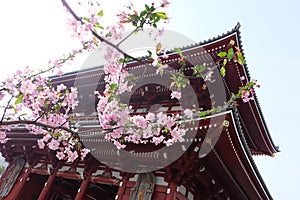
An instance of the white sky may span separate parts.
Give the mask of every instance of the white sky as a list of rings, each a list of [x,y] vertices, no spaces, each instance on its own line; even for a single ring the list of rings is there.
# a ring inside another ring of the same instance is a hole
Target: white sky
[[[282,152],[278,153],[275,158],[263,157],[255,159],[258,167],[274,199],[298,199],[298,184],[300,177],[300,158],[297,154],[298,143],[300,138],[298,129],[299,119],[299,94],[298,84],[300,69],[298,58],[300,44],[299,40],[300,30],[299,23],[300,17],[299,10],[300,6],[297,0],[288,0],[284,1],[274,0],[235,1],[231,0],[224,1],[216,0],[209,1],[197,0],[184,1],[174,0],[169,12],[171,19],[170,29],[181,33],[198,42],[225,32],[235,26],[236,22],[241,21],[242,40],[251,77],[258,79],[262,86],[258,93],[258,97],[270,132],[276,145],[279,145]],[[29,65],[34,67],[46,65],[49,60],[68,52],[77,45],[77,41],[71,40],[65,26],[64,12],[59,0],[50,0],[46,1],[36,0],[17,0],[13,1],[0,1],[0,20],[1,24],[0,39],[0,65],[1,69],[0,80],[17,69]],[[121,0],[113,1],[104,0],[105,14],[111,13],[121,8],[120,4]],[[77,70],[83,61],[79,60]]]

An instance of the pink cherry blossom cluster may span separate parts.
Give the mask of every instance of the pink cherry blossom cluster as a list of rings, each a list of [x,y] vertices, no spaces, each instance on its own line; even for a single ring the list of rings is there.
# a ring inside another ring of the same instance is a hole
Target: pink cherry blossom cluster
[[[44,134],[43,138],[38,140],[38,145],[40,149],[44,149],[46,145],[50,150],[56,151],[56,157],[60,160],[67,160],[68,162],[72,162],[78,158],[80,156],[81,160],[82,158],[83,160],[90,151],[89,149],[84,148],[80,148],[79,142],[78,138],[74,138],[69,132],[63,130],[61,131],[56,131],[47,133],[49,134]]]
[[[179,128],[179,122],[178,124],[179,115],[173,116],[168,116],[167,114],[160,112],[156,114],[150,112],[145,116],[138,115],[130,116],[130,106],[121,103],[116,100],[109,97],[105,97],[100,95],[99,99],[98,108],[99,120],[102,128],[110,131],[106,134],[105,139],[112,141],[118,149],[126,147],[125,143],[144,144],[149,143],[153,143],[156,145],[163,143],[167,145],[170,145],[178,141],[182,141],[186,131],[182,128]]]
[[[255,88],[260,88],[260,86],[261,85],[257,84],[257,80],[255,79],[250,80],[252,81],[246,82],[246,84],[242,87],[241,87],[239,92],[240,96],[240,97],[244,103],[246,103],[252,100],[254,100],[254,96],[252,96],[256,93],[255,92],[254,88],[257,87]],[[240,76],[241,81],[244,81],[246,79],[243,75],[241,78]]]
[[[1,102],[7,101],[3,96],[11,96],[11,99],[6,103],[7,105],[2,118],[8,122],[19,121],[20,124],[25,123],[30,133],[40,135],[38,134],[44,135],[42,139],[38,140],[38,146],[43,149],[46,145],[50,149],[58,152],[56,156],[60,159],[66,159],[69,161],[73,161],[78,157],[78,153],[80,153],[82,158],[89,151],[79,148],[79,142],[75,135],[66,130],[72,130],[70,123],[70,114],[78,104],[77,97],[77,89],[72,86],[69,90],[65,85],[61,84],[55,87],[50,83],[49,78],[38,75],[33,76],[28,66],[22,70],[18,70],[12,77],[7,78],[4,82],[3,88],[6,88],[1,93]],[[1,130],[0,135],[0,142],[6,142],[6,136],[5,132]],[[5,130],[9,130],[7,126]]]
[[[49,61],[49,65],[53,65],[47,69],[34,75],[33,71],[28,68],[18,71],[11,77],[7,79],[1,87],[0,96],[0,101],[6,104],[1,122],[5,120],[12,123],[18,121],[25,124],[31,134],[43,135],[38,141],[39,148],[48,148],[56,152],[57,158],[67,160],[71,162],[79,157],[84,158],[89,151],[88,149],[82,148],[78,139],[70,126],[70,113],[75,108],[78,103],[77,99],[77,89],[72,87],[68,89],[64,84],[53,87],[48,79],[39,75],[52,70],[57,70],[58,76],[63,74],[62,67],[67,61],[71,61],[76,54],[81,53],[85,50],[93,50],[99,44],[99,40],[95,40],[95,33],[99,32],[106,40],[115,39],[120,39],[124,29],[123,24],[120,20],[115,26],[110,26],[105,29],[101,26],[100,22],[103,12],[97,8],[100,4],[88,1],[87,17],[80,18],[80,20],[72,18],[67,20],[68,26],[72,32],[73,37],[78,38],[82,43],[83,47],[77,50],[73,50],[70,54],[60,59]],[[153,119],[140,117],[130,117],[130,106],[126,106],[120,103],[118,99],[112,98],[114,94],[118,95],[130,90],[133,86],[128,78],[129,75],[123,66],[119,65],[114,61],[119,55],[115,52],[108,49],[106,57],[111,61],[104,70],[108,75],[104,78],[107,83],[105,92],[99,98],[98,110],[100,114],[99,119],[104,128],[113,130],[109,136],[116,139],[112,141],[118,146],[118,141],[119,135],[123,135],[121,127],[126,127],[134,125],[136,128],[128,128],[128,132],[137,132],[145,128],[145,138],[149,138],[149,132],[154,130],[146,122],[153,122]],[[7,140],[5,131],[9,131],[14,125],[5,125],[5,128],[0,127],[0,142],[6,142]],[[126,141],[138,143],[140,136],[132,134],[127,134]],[[169,129],[174,119],[165,115],[165,119]],[[160,7],[164,7],[170,3],[163,1]],[[162,136],[152,139],[157,143],[159,137],[162,142]],[[173,133],[177,129],[172,128]]]
[[[62,122],[60,118],[63,118],[68,115],[70,111],[76,107],[78,103],[77,99],[77,89],[72,87],[67,91],[67,87],[62,84],[57,86],[58,87],[53,87],[49,80],[49,78],[40,76],[40,75],[35,76],[31,76],[32,71],[27,66],[23,71],[19,70],[15,73],[13,77],[10,77],[5,80],[5,84],[7,91],[7,93],[20,100],[20,102],[15,102],[14,108],[15,108],[14,112],[10,117],[18,118],[21,116],[16,113],[21,113],[23,108],[28,108],[26,115],[27,119],[34,119],[39,118],[40,120],[44,120],[48,118],[53,118],[53,122],[49,121],[50,125],[55,125],[55,120],[59,120]]]
[[[124,68],[124,63],[114,61],[118,56],[112,49],[108,48],[106,57],[109,62],[110,63],[103,68],[106,75],[104,79],[106,83],[105,89],[102,93],[98,93],[99,101],[97,107],[99,121],[102,128],[107,131],[105,138],[113,142],[117,148],[121,149],[126,147],[126,143],[142,144],[149,143],[171,145],[178,141],[182,141],[186,132],[182,125],[180,126],[179,121],[183,117],[178,115],[168,115],[162,112],[154,113],[149,112],[146,116],[138,115],[131,116],[131,106],[124,104],[120,101],[119,95],[121,95],[125,92],[130,92],[133,86],[133,84],[127,79],[129,75],[127,71]],[[171,98],[181,99],[181,91],[173,91],[171,94]],[[183,114],[186,114],[185,118],[193,118],[192,110],[187,109]]]
[[[103,10],[102,13],[99,12],[100,8],[100,4],[97,3],[92,1],[86,1],[84,2],[80,2],[80,7],[84,7],[86,9],[81,9],[87,11],[82,15],[86,17],[82,17],[82,21],[80,21],[72,16],[68,17],[66,21],[67,26],[71,31],[71,36],[72,38],[76,38],[83,42],[88,41],[90,41],[93,36],[91,32],[92,29],[99,28],[100,26],[99,21],[101,21],[101,18],[103,14]]]
[[[171,2],[167,0],[163,0],[159,3],[161,3],[161,7],[164,7],[169,5],[170,3]]]
[[[88,42],[89,46],[88,50],[93,50],[99,46],[100,41],[92,33],[92,31],[96,33],[107,40],[116,39],[121,39],[122,34],[125,30],[123,24],[118,20],[115,25],[103,27],[104,26],[103,17],[104,13],[100,5],[97,1],[88,1],[84,2],[80,2],[80,6],[85,8],[86,12],[82,14],[81,20],[75,19],[74,16],[70,15],[66,22],[67,26],[71,32],[71,37],[74,38],[79,39],[84,46]]]

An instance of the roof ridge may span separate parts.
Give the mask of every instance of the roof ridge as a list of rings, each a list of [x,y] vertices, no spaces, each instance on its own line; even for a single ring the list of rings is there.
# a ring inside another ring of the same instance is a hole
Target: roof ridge
[[[180,47],[183,50],[187,50],[191,48],[208,44],[217,40],[219,40],[236,32],[240,39],[240,29],[241,25],[238,21],[237,24],[230,30],[226,32],[213,37],[214,38],[209,38],[205,40],[184,46]],[[51,78],[49,79],[62,77],[65,75],[70,75],[75,74],[79,72],[85,72],[91,70],[92,70],[103,67],[103,65],[99,66],[95,66],[82,69],[77,70],[64,73],[62,76],[61,76],[56,75],[48,77]],[[173,50],[169,50],[171,51],[167,51],[167,53],[172,53],[176,52]]]

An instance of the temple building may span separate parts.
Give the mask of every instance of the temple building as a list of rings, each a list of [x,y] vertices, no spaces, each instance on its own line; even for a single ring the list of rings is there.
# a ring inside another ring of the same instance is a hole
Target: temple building
[[[204,118],[200,116],[192,123],[184,122],[187,131],[184,140],[169,147],[148,145],[130,145],[124,150],[119,150],[110,142],[104,139],[104,135],[101,131],[95,109],[97,99],[94,94],[95,90],[103,90],[104,86],[103,77],[103,71],[100,66],[88,69],[67,73],[62,76],[52,78],[53,85],[63,83],[70,87],[76,85],[79,89],[79,98],[80,102],[74,114],[76,123],[80,125],[79,132],[81,140],[85,146],[91,149],[91,153],[83,160],[78,159],[72,163],[57,160],[54,152],[47,149],[39,149],[36,140],[42,136],[29,134],[22,125],[7,132],[8,142],[0,145],[0,150],[3,156],[9,164],[0,181],[0,199],[9,200],[31,200],[36,199],[43,200],[47,199],[52,200],[130,200],[193,200],[207,199],[220,200],[256,200],[261,199],[266,200],[273,199],[254,161],[253,156],[272,156],[279,151],[273,142],[262,113],[257,97],[254,94],[254,100],[245,103],[238,101],[238,105],[231,105]],[[226,65],[226,76],[215,77],[215,80],[207,85],[201,77],[190,78],[191,89],[182,94],[188,97],[181,102],[169,98],[170,90],[162,83],[154,83],[149,81],[160,74],[156,74],[155,69],[144,70],[145,66],[136,62],[129,62],[127,68],[138,77],[142,75],[147,84],[141,85],[130,95],[124,95],[124,100],[130,103],[133,107],[133,114],[146,114],[155,105],[159,105],[159,110],[172,114],[180,113],[183,107],[191,106],[189,95],[194,96],[199,108],[210,109],[215,104],[221,104],[226,100],[250,79],[247,65],[231,61]],[[228,32],[215,38],[189,46],[183,47],[182,52],[187,60],[186,75],[192,75],[190,66],[207,64],[217,75],[221,67],[218,63],[218,52],[228,51],[228,45],[233,43],[243,52],[239,23],[235,28]],[[169,52],[169,57],[162,60],[177,70],[178,66],[179,55],[173,52]],[[243,75],[246,80],[240,80]],[[219,83],[224,87],[220,89]]]

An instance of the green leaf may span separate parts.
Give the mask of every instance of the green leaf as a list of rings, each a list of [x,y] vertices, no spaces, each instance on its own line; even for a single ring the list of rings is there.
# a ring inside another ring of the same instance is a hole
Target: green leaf
[[[206,119],[207,112],[206,111],[202,111],[198,114],[205,119]]]
[[[206,68],[206,67],[202,65],[200,66],[201,65],[197,65],[193,67],[193,73],[194,75],[199,74],[205,70]]]
[[[243,56],[240,54],[238,54],[238,63],[241,65],[245,64],[245,60]]]
[[[229,48],[231,49],[228,49],[227,57],[229,61],[234,57],[234,53],[233,48]]]
[[[24,96],[21,92],[15,101],[15,105],[20,104],[22,101]]]
[[[117,84],[111,84],[110,87],[110,88],[113,92],[117,87]]]
[[[166,133],[170,132],[169,131],[167,127],[163,127],[165,128],[161,131],[163,132]]]
[[[44,90],[43,85],[42,87],[41,85],[37,87],[37,91],[43,91]]]
[[[140,13],[140,17],[142,17],[146,15],[147,13],[147,11],[145,10]]]
[[[150,10],[151,8],[151,12],[155,11],[157,9],[153,6],[151,6]]]
[[[101,17],[105,14],[104,13],[103,10],[100,11],[96,14]]]
[[[118,62],[121,63],[125,63],[126,64],[132,59],[128,57],[124,58],[126,59],[122,58],[119,58]]]
[[[183,58],[183,54],[181,49],[179,48],[174,48],[175,51],[179,53],[177,54],[179,54],[181,58]]]
[[[152,52],[149,50],[147,50],[149,57],[152,57]]]
[[[222,68],[221,66],[220,72],[223,78],[224,76],[225,78],[226,72],[226,70],[224,66]]]
[[[155,23],[159,22],[161,18],[157,15],[156,16],[155,20],[154,18],[154,23]]]
[[[168,19],[167,15],[163,12],[156,12],[157,15],[162,19]]]
[[[149,6],[146,4],[145,5],[146,12],[147,10],[148,12],[151,11]]]
[[[164,72],[164,70],[160,70],[159,74],[160,72],[160,76],[163,76]]]
[[[94,26],[94,27],[102,29],[104,29],[104,27],[99,24],[101,23],[97,22],[96,23]]]
[[[225,58],[227,55],[227,53],[225,52],[221,52],[216,55],[219,56],[221,58]]]
[[[227,62],[227,58],[223,60],[223,66],[226,66]]]
[[[88,19],[90,18],[84,17],[82,19],[87,22],[91,21]]]
[[[128,63],[131,59],[132,58],[126,57],[125,62],[126,63]]]
[[[120,63],[122,63],[126,61],[122,58],[121,58],[117,61]]]

